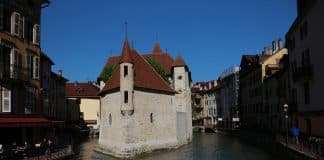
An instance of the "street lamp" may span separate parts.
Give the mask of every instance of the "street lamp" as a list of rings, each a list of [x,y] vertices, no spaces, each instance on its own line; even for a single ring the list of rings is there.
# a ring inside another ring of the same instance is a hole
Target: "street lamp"
[[[283,110],[285,114],[286,128],[286,147],[288,147],[288,104],[284,104],[283,106]]]

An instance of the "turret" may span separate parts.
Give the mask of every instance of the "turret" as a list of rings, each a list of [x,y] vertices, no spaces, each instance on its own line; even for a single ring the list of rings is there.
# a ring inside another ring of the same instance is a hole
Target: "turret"
[[[134,111],[133,99],[134,89],[134,65],[131,53],[132,52],[129,45],[128,40],[126,40],[123,47],[121,58],[119,63],[120,67],[120,85],[121,105],[121,114],[124,115],[132,115]]]
[[[182,57],[180,56],[178,56],[174,62],[172,66],[173,78],[174,84],[173,82],[174,88],[178,93],[181,93],[186,90],[190,88],[189,85],[189,75],[188,71],[187,66],[184,61]]]

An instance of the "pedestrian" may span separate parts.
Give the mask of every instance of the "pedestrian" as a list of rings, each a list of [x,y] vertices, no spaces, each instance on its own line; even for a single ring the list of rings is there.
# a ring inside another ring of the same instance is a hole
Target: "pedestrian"
[[[294,126],[294,127],[291,128],[291,134],[293,137],[295,144],[297,144],[298,146],[299,142],[299,138],[300,132],[299,128],[298,128]]]
[[[40,153],[41,155],[45,154],[45,153],[47,149],[47,139],[45,138],[43,138],[43,140],[40,145]]]

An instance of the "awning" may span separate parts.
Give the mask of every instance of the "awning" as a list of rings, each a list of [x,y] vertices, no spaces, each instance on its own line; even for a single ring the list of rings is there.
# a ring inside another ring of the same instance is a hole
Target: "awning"
[[[97,124],[97,120],[85,120],[85,123],[88,124]]]
[[[36,117],[12,117],[8,118],[2,117],[0,119],[0,128],[9,128],[26,127],[38,127],[47,126],[51,124],[52,124],[52,122],[46,118]]]

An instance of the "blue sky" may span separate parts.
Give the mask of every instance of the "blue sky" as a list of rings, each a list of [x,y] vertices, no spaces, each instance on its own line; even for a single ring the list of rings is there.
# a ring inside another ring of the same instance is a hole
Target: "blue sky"
[[[270,45],[273,39],[284,38],[285,34],[293,22],[296,16],[296,0],[229,0],[225,1],[217,0],[90,0],[52,0],[51,4],[42,10],[41,34],[41,47],[52,59],[55,63],[54,70],[62,69],[65,77],[71,81],[79,81],[79,82],[96,80],[110,54],[115,55],[120,55],[125,35],[125,27],[124,22],[128,21],[128,35],[134,46],[140,53],[149,53],[152,49],[157,35],[162,49],[167,51],[174,57],[181,54],[191,70],[193,81],[205,81],[215,79],[227,68],[234,65],[239,65],[242,54],[256,54],[261,52],[264,47]]]

